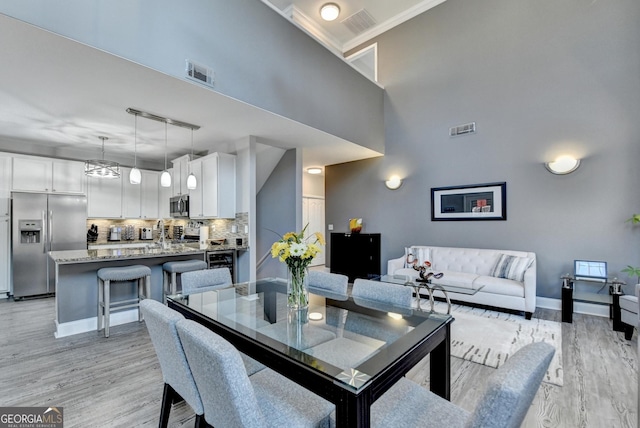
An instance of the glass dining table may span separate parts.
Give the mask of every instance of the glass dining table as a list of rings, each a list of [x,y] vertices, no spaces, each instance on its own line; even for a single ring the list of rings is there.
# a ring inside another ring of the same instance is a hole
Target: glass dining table
[[[230,287],[186,295],[177,294],[167,297],[168,306],[212,330],[230,342],[240,351],[336,405],[336,425],[340,427],[370,427],[370,406],[426,355],[430,355],[430,390],[446,399],[450,399],[450,328],[453,318],[449,315],[396,307],[376,302],[314,290],[310,295],[310,304],[307,310],[288,310],[286,303],[286,282],[276,279],[264,279],[256,282],[237,284]]]

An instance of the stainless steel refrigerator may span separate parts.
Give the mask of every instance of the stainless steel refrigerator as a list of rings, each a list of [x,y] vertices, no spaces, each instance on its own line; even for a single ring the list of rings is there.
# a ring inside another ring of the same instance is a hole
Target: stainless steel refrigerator
[[[12,197],[12,270],[13,275],[12,289],[14,298],[49,294],[55,292],[55,266],[48,256],[48,251],[86,249],[86,231],[87,201],[85,196],[34,194],[13,192]]]

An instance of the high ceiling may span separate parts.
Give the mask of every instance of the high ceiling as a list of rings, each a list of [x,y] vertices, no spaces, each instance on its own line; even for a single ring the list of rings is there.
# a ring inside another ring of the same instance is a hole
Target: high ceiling
[[[303,166],[322,166],[378,156],[379,153],[310,127],[235,100],[185,80],[175,78],[0,14],[0,55],[3,65],[0,69],[0,151],[40,154],[78,160],[101,157],[99,136],[106,136],[105,157],[131,166],[134,152],[134,117],[125,111],[129,107],[198,125],[208,124],[193,133],[194,152],[203,154],[216,151],[231,152],[233,142],[255,135],[263,143],[285,149],[303,146]],[[262,0],[338,55],[444,1],[438,0],[333,0],[341,9],[340,16],[333,22],[323,21],[319,15],[320,6],[327,2],[320,0]],[[162,169],[165,157],[165,136],[164,123],[138,118],[138,162],[141,167]],[[191,152],[191,130],[168,126],[167,157],[170,160]],[[375,21],[371,27],[356,35],[344,22],[354,15],[361,16],[364,11]]]
[[[400,24],[436,6],[446,0],[261,0],[307,31],[321,43],[335,52],[343,53]],[[327,3],[336,3],[341,10],[338,18],[330,22],[324,21],[320,16],[320,8]]]
[[[285,149],[303,147],[303,166],[327,165],[378,156],[376,152],[313,128],[208,90],[203,90],[201,85],[167,75],[0,14],[0,57],[3,65],[0,69],[0,151],[47,155],[80,160],[100,157],[100,136],[106,136],[105,158],[132,166],[134,149],[134,117],[125,111],[130,107],[197,125],[208,124],[193,133],[195,152],[233,151],[230,143],[252,136],[259,137],[261,142]],[[162,169],[165,146],[164,123],[138,118],[138,166]],[[167,156],[170,160],[191,152],[191,130],[168,125]]]

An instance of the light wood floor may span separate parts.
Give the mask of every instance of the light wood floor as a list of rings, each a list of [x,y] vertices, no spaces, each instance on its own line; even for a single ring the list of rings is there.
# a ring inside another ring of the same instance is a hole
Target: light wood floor
[[[18,302],[0,301],[0,406],[59,406],[64,408],[65,428],[80,427],[122,427],[157,426],[162,389],[162,375],[144,324],[134,323],[112,328],[109,340],[94,332],[58,339],[54,338],[54,300],[50,298]],[[573,324],[563,324],[564,387],[542,384],[524,423],[524,427],[635,427],[637,418],[637,334],[627,343],[621,333],[612,332],[609,319],[575,314]],[[485,379],[494,369],[452,357],[452,402],[470,410],[474,408]],[[170,427],[193,427],[193,414],[188,406],[179,403],[172,411]],[[428,386],[428,358],[411,371],[409,377]],[[560,322],[560,312],[539,309],[533,316]]]

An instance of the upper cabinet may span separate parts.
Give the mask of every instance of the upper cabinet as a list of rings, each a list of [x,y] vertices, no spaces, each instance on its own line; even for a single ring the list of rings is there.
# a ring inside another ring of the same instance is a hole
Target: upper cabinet
[[[124,178],[112,179],[87,177],[87,214],[89,218],[123,218],[123,184]]]
[[[192,172],[196,175],[197,183],[197,188],[190,191],[190,218],[235,218],[236,210],[236,187],[235,156],[221,153],[214,153],[191,162]]]
[[[11,158],[7,156],[0,155],[0,217],[9,216],[10,212],[11,188],[10,184],[11,182]]]
[[[189,174],[189,167],[190,155],[184,155],[172,161],[173,167],[172,178],[173,196],[177,196],[188,195],[189,191],[186,185],[187,177]]]
[[[159,185],[159,180],[160,174],[154,171],[141,171],[141,184],[131,184],[128,177],[132,168],[122,168],[122,187],[123,191],[122,218],[158,219],[159,214],[158,207]]]
[[[13,157],[12,180],[12,190],[19,191],[53,193],[63,193],[80,194],[84,193],[84,163],[75,161],[56,160],[38,157]]]

